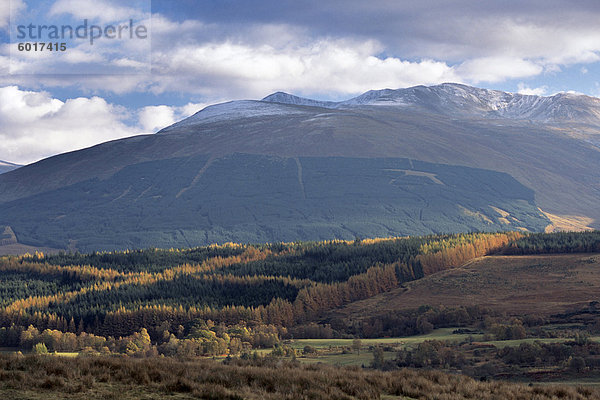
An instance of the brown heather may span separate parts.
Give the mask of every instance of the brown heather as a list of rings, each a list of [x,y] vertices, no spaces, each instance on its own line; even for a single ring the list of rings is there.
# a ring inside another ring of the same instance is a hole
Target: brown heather
[[[90,399],[183,398],[228,399],[345,399],[434,399],[438,400],[487,399],[507,400],[526,399],[538,400],[547,399],[600,399],[600,393],[594,389],[559,386],[531,386],[502,382],[482,382],[463,376],[433,371],[418,371],[406,369],[390,372],[385,372],[356,368],[339,368],[321,365],[307,365],[271,359],[215,361],[205,359],[179,360],[168,358],[84,357],[69,359],[52,356],[5,356],[0,356],[0,396],[6,398],[50,398]]]

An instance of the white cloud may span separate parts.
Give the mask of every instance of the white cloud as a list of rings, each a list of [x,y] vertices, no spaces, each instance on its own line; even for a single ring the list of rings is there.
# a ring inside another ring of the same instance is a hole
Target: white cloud
[[[10,1],[4,0],[0,3],[0,29],[5,29],[8,27],[10,19]]]
[[[137,9],[130,7],[124,7],[109,0],[59,0],[54,3],[50,9],[49,15],[54,16],[62,14],[69,14],[79,19],[99,20],[105,22],[123,21],[131,18],[138,19],[143,17],[146,10]]]
[[[142,109],[139,113],[139,120],[143,129],[147,131],[153,131],[161,129],[174,123],[175,119],[174,111],[172,107],[162,105],[160,106],[149,106]]]
[[[15,86],[0,87],[0,155],[7,160],[20,163],[29,163],[51,155],[83,148],[102,142],[134,135],[140,131],[134,127],[128,126],[124,121],[128,116],[124,109],[107,103],[104,99],[98,97],[69,99],[64,102],[54,98],[45,92],[24,91]]]
[[[406,1],[400,6],[395,4],[368,6],[366,11],[373,14],[378,7],[387,7],[387,14],[372,17],[372,25],[343,28],[347,34],[360,32],[364,35],[377,39],[386,44],[388,51],[406,55],[410,57],[435,57],[455,64],[474,59],[504,57],[532,60],[541,65],[556,64],[565,66],[581,63],[592,63],[600,60],[600,30],[598,26],[598,2],[555,2],[550,6],[543,1],[509,2],[477,2],[467,1],[435,2],[435,7],[428,1]],[[402,21],[377,30],[377,19],[391,21],[395,18]]]
[[[285,25],[259,25],[238,33],[238,40],[204,41],[214,30],[223,28],[194,21],[174,22],[156,13],[152,20],[153,42],[153,74],[66,76],[49,75],[0,77],[0,84],[19,84],[30,87],[41,84],[46,87],[61,86],[80,87],[88,91],[103,90],[119,93],[151,91],[156,94],[172,91],[178,91],[202,96],[211,102],[239,98],[259,98],[277,90],[283,90],[340,97],[357,94],[373,88],[391,87],[395,88],[420,84],[435,84],[449,81],[460,82],[466,81],[444,62],[428,59],[417,61],[408,61],[395,57],[383,57],[379,55],[385,48],[379,42],[370,40],[347,40],[328,38],[311,38],[301,31]],[[35,71],[47,74],[50,67],[57,71],[62,64],[65,70],[71,70],[81,63],[82,68],[91,61],[98,63],[103,61],[98,54],[74,48],[68,50],[61,60],[44,59],[36,55],[23,55],[11,63],[12,72]],[[133,66],[129,59],[118,59],[112,64]],[[0,56],[8,54],[8,46],[4,46]]]
[[[11,14],[11,10],[14,16],[19,12],[24,9],[25,5],[22,0],[2,0],[0,3],[0,30],[8,30]]]
[[[29,163],[53,155],[83,148],[107,141],[136,135],[153,133],[193,114],[208,105],[203,103],[189,103],[180,107],[174,107],[163,105],[146,107],[132,113],[121,107],[110,104],[100,97],[79,97],[64,101],[54,98],[48,92],[23,90],[16,86],[0,87],[0,159],[20,163]]]
[[[485,57],[466,61],[458,66],[456,70],[458,74],[470,82],[474,83],[485,82],[499,82],[508,79],[522,78],[535,76],[544,72],[544,67],[532,61],[519,58],[505,57]]]
[[[167,39],[171,39],[170,35],[175,35],[181,37],[179,38],[185,37],[190,34],[194,35],[203,30],[207,31],[215,26],[210,27],[198,20],[185,20],[181,22],[173,21],[160,14],[156,13],[152,14],[151,21],[152,32],[160,41],[160,38]]]
[[[141,109],[138,113],[139,123],[145,132],[155,132],[189,116],[197,112],[208,105],[206,104],[202,104],[188,103],[187,105],[180,107],[173,107],[164,105],[156,106],[148,106]]]
[[[178,115],[179,119],[187,118],[188,117],[196,113],[211,104],[203,103],[189,103],[186,105],[178,108]]]
[[[518,94],[529,95],[543,96],[547,95],[548,91],[548,87],[546,86],[545,85],[537,88],[530,88],[522,82],[518,84]]]
[[[383,56],[397,40],[392,37],[373,39],[360,35],[348,36],[315,36],[306,25],[258,23],[232,27],[191,21],[174,22],[159,14],[153,14],[154,70],[160,75],[152,87],[155,93],[172,90],[193,90],[210,98],[220,94],[229,97],[256,97],[275,90],[293,90],[303,93],[336,95],[355,94],[365,90],[384,87],[396,88],[420,84],[433,84],[450,81],[474,84],[499,82],[560,72],[562,67],[580,63],[600,62],[600,31],[594,21],[576,14],[555,21],[542,13],[526,17],[497,12],[485,13],[474,19],[455,10],[451,10],[446,18],[438,18],[435,24],[415,22],[427,14],[421,14],[405,28],[413,31],[415,37],[400,36],[411,48],[405,53],[413,55],[410,60],[395,56]],[[365,27],[355,27],[359,32]],[[394,32],[394,28],[384,30]]]
[[[252,97],[262,96],[276,90],[287,90],[318,93],[356,94],[373,88],[410,86],[417,84],[432,84],[450,81],[461,81],[460,77],[446,63],[432,60],[406,61],[392,57],[381,58],[377,55],[383,48],[375,41],[359,42],[340,40],[320,40],[303,46],[290,45],[282,48],[265,45],[252,45],[227,42],[185,46],[155,52],[153,60],[155,69],[159,74],[155,90],[183,90],[196,87],[209,95],[225,90]]]
[[[449,34],[447,41],[425,47],[422,54],[434,53],[464,57],[452,65],[444,60],[428,58],[407,60],[397,56],[381,56],[389,50],[384,43],[374,40],[355,38],[315,37],[298,26],[281,24],[260,24],[231,27],[191,20],[177,22],[155,13],[152,19],[153,43],[153,74],[136,74],[113,77],[101,75],[63,79],[52,76],[34,78],[46,86],[61,85],[80,86],[88,90],[104,90],[121,93],[150,91],[155,94],[167,92],[182,92],[201,96],[211,102],[220,99],[258,98],[277,90],[292,91],[300,95],[323,96],[339,99],[371,89],[404,87],[421,84],[435,84],[445,82],[461,82],[475,85],[559,73],[562,66],[596,61],[600,50],[600,32],[588,29],[585,24],[580,27],[560,24],[552,27],[537,21],[490,17],[465,25],[463,30]],[[73,51],[67,62],[75,63],[89,59],[89,54]],[[144,68],[128,58],[115,60],[114,65]],[[31,79],[20,77],[11,82],[0,78],[0,82],[33,85]],[[35,60],[18,60],[17,68],[31,67]],[[78,8],[72,1],[60,0],[57,4]],[[456,17],[451,21],[440,21],[441,25],[458,23]],[[444,46],[453,47],[454,53]]]

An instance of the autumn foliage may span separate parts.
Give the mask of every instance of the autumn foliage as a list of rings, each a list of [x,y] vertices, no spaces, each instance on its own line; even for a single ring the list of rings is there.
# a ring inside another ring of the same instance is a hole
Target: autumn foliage
[[[228,244],[188,250],[155,250],[114,253],[42,255],[0,258],[1,291],[0,326],[7,328],[17,326],[24,330],[31,325],[43,332],[47,329],[75,333],[85,332],[106,337],[125,337],[141,330],[164,326],[172,334],[181,326],[188,329],[190,324],[200,320],[228,326],[243,325],[248,327],[275,326],[280,332],[318,321],[327,311],[392,290],[402,284],[445,269],[457,267],[487,254],[519,248],[530,248],[540,240],[554,240],[539,236],[512,232],[506,233],[478,233],[416,237],[304,243],[281,243],[257,246]],[[589,234],[578,248],[597,248],[597,240]]]

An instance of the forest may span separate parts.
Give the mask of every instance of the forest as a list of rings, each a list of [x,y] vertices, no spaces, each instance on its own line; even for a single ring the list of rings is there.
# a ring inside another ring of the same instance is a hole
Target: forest
[[[600,331],[600,324],[593,304],[585,313],[591,316],[580,327],[557,326],[571,322],[568,315],[551,320],[533,315],[517,318],[478,305],[454,307],[441,305],[416,304],[414,308],[350,323],[331,317],[330,312],[346,305],[398,289],[411,282],[458,267],[483,256],[600,252],[600,232],[534,234],[519,232],[457,234],[341,241],[282,243],[255,245],[229,243],[190,249],[154,249],[114,252],[35,254],[0,258],[0,346],[11,352],[45,354],[73,353],[83,357],[124,357],[143,358],[161,356],[193,361],[199,357],[227,358],[230,368],[240,360],[259,365],[272,357],[295,362],[296,358],[327,357],[335,351],[333,347],[294,347],[294,340],[342,340],[423,335],[450,328],[469,335],[462,342],[425,340],[412,347],[362,346],[369,358],[362,366],[385,370],[401,370],[405,368],[438,369],[479,378],[524,379],[533,367],[550,367],[572,374],[600,375],[600,348],[591,337]],[[560,342],[527,343],[515,349],[494,342],[549,338]],[[24,359],[3,356],[2,362],[11,365],[22,363]],[[336,348],[343,354],[351,355],[354,350],[350,346]],[[569,344],[575,332],[583,340]],[[10,382],[15,377],[4,374],[0,378]]]
[[[500,250],[524,235],[517,233],[478,233],[419,237],[263,245],[259,246],[228,244],[188,250],[170,249],[107,253],[45,255],[41,254],[1,258],[0,263],[1,282],[0,337],[11,336],[10,330],[20,331],[32,326],[37,329],[118,337],[130,335],[145,328],[155,341],[181,330],[189,334],[190,326],[201,321],[230,329],[239,325],[252,329],[259,327],[275,327],[280,334],[287,335],[287,330],[318,321],[328,310],[396,288],[401,284],[458,265],[470,259]]]

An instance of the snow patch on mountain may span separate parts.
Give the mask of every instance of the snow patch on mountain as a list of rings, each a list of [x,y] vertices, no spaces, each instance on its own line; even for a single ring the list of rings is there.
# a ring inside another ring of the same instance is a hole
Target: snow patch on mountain
[[[262,99],[262,101],[268,102],[294,105],[307,106],[327,108],[332,108],[336,107],[339,103],[335,102],[325,101],[321,101],[304,98],[283,92],[276,92]]]
[[[256,117],[289,115],[305,113],[303,110],[288,105],[261,101],[249,100],[243,100],[239,101],[234,101],[208,106],[190,117],[171,126],[165,129],[166,130],[177,127],[184,127],[204,123],[209,123]]]

